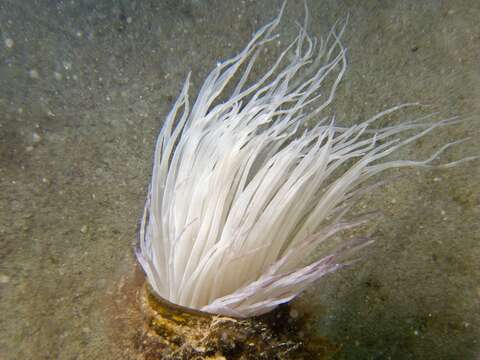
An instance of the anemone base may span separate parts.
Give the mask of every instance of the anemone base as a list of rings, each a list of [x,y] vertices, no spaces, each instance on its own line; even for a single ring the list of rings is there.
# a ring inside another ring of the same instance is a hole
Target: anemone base
[[[310,338],[304,328],[304,318],[297,316],[298,312],[287,305],[282,306],[270,313],[259,317],[248,319],[237,319],[229,317],[210,314],[174,305],[154,295],[146,283],[140,293],[140,304],[145,322],[145,330],[138,342],[138,349],[143,355],[146,360],[188,359],[193,360],[208,359],[212,360],[231,359],[327,359],[333,354],[338,351],[338,347],[332,344],[326,339],[317,337]]]

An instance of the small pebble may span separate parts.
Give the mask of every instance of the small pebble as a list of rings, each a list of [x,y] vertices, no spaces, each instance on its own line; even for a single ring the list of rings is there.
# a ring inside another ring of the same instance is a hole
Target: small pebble
[[[81,233],[86,233],[88,229],[88,226],[87,225],[83,225],[80,230]]]
[[[4,41],[6,47],[8,48],[12,48],[14,45],[14,41],[10,38],[5,39],[5,43]]]
[[[34,132],[32,135],[32,139],[33,143],[39,143],[42,139],[40,135],[38,133]]]
[[[38,79],[39,78],[39,74],[37,70],[35,69],[31,69],[29,72],[29,74],[30,78],[34,79]]]

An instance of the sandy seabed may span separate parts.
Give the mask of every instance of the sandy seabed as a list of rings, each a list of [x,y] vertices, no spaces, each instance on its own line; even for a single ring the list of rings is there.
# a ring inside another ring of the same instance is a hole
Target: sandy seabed
[[[115,359],[129,356],[129,347],[138,329],[115,315],[135,316],[134,286],[140,286],[133,253],[137,227],[151,170],[153,143],[161,125],[189,70],[193,72],[193,86],[196,90],[213,65],[242,49],[254,31],[276,15],[282,1],[84,1],[6,1],[0,1],[0,332],[0,358],[6,359]],[[311,313],[311,330],[341,346],[336,359],[476,359],[480,354],[480,165],[478,161],[447,170],[414,170],[365,199],[360,206],[368,210],[381,210],[385,217],[372,224],[377,241],[361,263],[323,279],[293,305]],[[404,157],[424,157],[445,142],[469,136],[473,139],[443,156],[446,161],[480,153],[479,131],[480,119],[480,3],[474,0],[426,1],[309,1],[312,34],[323,35],[337,19],[349,15],[349,25],[343,41],[349,50],[349,68],[333,105],[338,121],[351,124],[401,102],[419,101],[431,105],[416,114],[437,111],[446,116],[461,115],[468,121],[439,131],[404,152]],[[297,33],[293,22],[303,18],[303,3],[289,1],[282,28],[288,38]]]

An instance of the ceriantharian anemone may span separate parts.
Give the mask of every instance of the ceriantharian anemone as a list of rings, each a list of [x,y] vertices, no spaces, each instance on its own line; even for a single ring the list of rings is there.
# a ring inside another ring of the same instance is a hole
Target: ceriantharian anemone
[[[244,49],[231,59],[217,64],[204,81],[194,102],[189,101],[190,74],[164,123],[155,146],[153,173],[143,214],[137,256],[151,287],[156,294],[172,303],[210,313],[244,318],[263,314],[292,299],[319,278],[342,267],[339,257],[345,250],[368,244],[368,240],[346,241],[333,251],[305,264],[319,245],[341,231],[363,224],[369,217],[345,220],[345,215],[361,195],[373,188],[368,179],[388,169],[404,167],[428,167],[451,143],[442,146],[428,158],[420,161],[391,159],[391,154],[442,126],[457,122],[455,118],[434,122],[428,117],[384,127],[375,126],[381,118],[410,104],[399,105],[349,127],[339,125],[326,111],[347,68],[347,51],[340,41],[347,21],[337,23],[324,40],[307,35],[308,12],[295,38],[261,76],[252,80],[249,76],[265,46],[278,37],[274,33],[280,21],[284,5],[278,17],[257,31]],[[440,165],[446,167],[456,165],[457,161]]]

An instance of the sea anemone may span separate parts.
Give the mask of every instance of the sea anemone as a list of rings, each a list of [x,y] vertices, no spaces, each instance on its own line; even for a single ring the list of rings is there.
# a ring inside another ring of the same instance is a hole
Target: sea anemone
[[[285,4],[278,17],[257,31],[244,49],[231,59],[218,63],[205,80],[192,104],[189,99],[190,74],[164,123],[155,146],[153,174],[142,218],[137,257],[155,294],[172,303],[210,313],[243,318],[264,314],[295,297],[319,278],[340,268],[345,252],[369,243],[368,239],[339,242],[329,254],[315,251],[319,245],[343,231],[366,223],[368,216],[345,220],[345,216],[354,203],[376,184],[366,180],[388,169],[410,166],[427,167],[454,142],[444,145],[428,158],[420,161],[391,159],[390,154],[440,127],[458,121],[454,119],[432,122],[423,118],[385,127],[375,127],[379,119],[410,104],[399,105],[349,127],[342,126],[326,111],[347,68],[347,49],[340,43],[347,21],[336,23],[326,38],[319,40],[307,34],[308,11],[303,25],[298,25],[298,35],[256,79],[250,79],[257,59],[267,45],[278,37],[273,33],[280,21]],[[445,167],[455,165],[459,161],[441,165]]]

